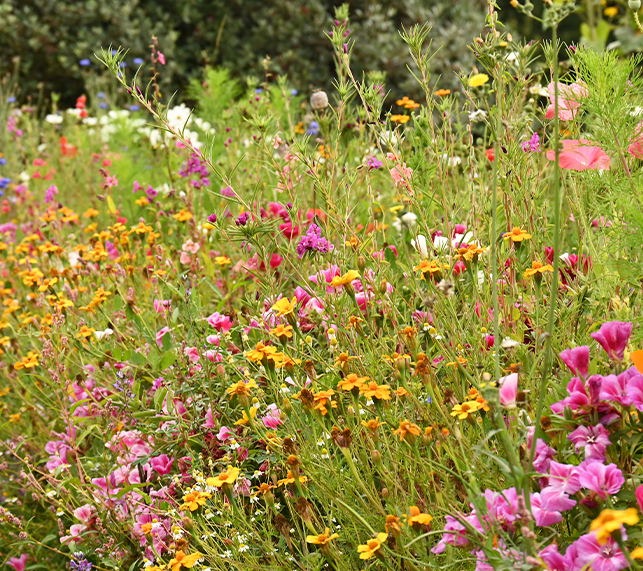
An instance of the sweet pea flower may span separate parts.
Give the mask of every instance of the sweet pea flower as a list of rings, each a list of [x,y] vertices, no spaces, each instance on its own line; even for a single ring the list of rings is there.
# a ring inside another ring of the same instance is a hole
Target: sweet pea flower
[[[18,557],[13,557],[9,559],[8,564],[16,571],[25,571],[27,559],[28,559],[28,554],[22,554]]]
[[[595,339],[603,348],[607,353],[610,359],[615,360],[624,360],[624,352],[630,337],[633,326],[630,322],[611,321],[603,324],[597,332],[591,333],[591,337]]]
[[[610,170],[610,157],[604,152],[600,146],[591,145],[591,141],[584,139],[578,140],[566,140],[562,141],[563,149],[559,156],[559,165],[561,169],[583,171],[589,169]],[[555,151],[551,150],[546,153],[548,160],[555,161]]]
[[[501,404],[509,408],[515,408],[516,403],[518,376],[516,372],[500,378],[498,382],[500,389],[500,398]]]
[[[171,472],[174,459],[169,457],[165,454],[161,455],[150,459],[150,463],[153,469],[160,475],[166,475]]]
[[[72,511],[76,518],[84,524],[88,524],[96,515],[96,511],[95,507],[89,504],[86,504]]]
[[[154,309],[156,313],[165,315],[167,312],[171,304],[171,300],[163,300],[155,299],[154,302]]]
[[[605,454],[607,447],[611,444],[608,431],[603,425],[599,424],[593,427],[580,426],[567,437],[575,445],[576,453],[584,448],[585,460],[596,460],[604,463],[606,458]]]
[[[589,365],[589,346],[582,346],[571,349],[567,349],[558,354],[561,359],[568,367],[574,375],[578,375],[584,378],[587,378]]]
[[[158,346],[161,347],[163,346],[163,338],[170,330],[169,326],[165,326],[157,332],[156,337],[156,341]]]
[[[230,330],[233,325],[232,321],[229,316],[220,314],[219,312],[215,312],[207,318],[208,323],[218,331],[221,332],[226,332]]]
[[[601,498],[605,499],[609,496],[617,494],[625,482],[622,472],[615,464],[610,464],[606,465],[600,462],[587,460],[579,465],[579,471],[580,483],[582,487],[594,492]]]

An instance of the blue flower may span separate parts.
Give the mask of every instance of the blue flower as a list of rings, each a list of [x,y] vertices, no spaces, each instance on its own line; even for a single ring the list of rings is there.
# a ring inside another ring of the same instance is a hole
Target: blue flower
[[[103,99],[105,97],[105,93],[101,91],[102,92],[98,92],[97,95],[98,98]]]
[[[84,67],[87,66],[89,66],[91,63],[92,62],[88,59],[83,59],[81,60],[80,60],[79,64]]]
[[[259,94],[263,92],[263,89],[259,87],[260,88],[256,88],[255,91],[256,94]]]
[[[104,102],[100,102],[102,103],[99,103],[99,108],[104,109],[106,109],[110,106],[106,103]]]
[[[291,95],[294,96],[298,95],[298,90],[294,89],[291,90]]]
[[[315,121],[311,121],[306,132],[306,134],[311,135],[317,135],[320,131],[319,127],[319,123]]]
[[[135,112],[139,110],[141,108],[137,105],[131,105],[129,108],[130,111]]]
[[[144,62],[145,61],[141,58],[134,58],[133,63],[135,65],[142,65]]]
[[[0,165],[4,166],[5,164],[6,166],[6,159],[4,157],[0,157]]]
[[[0,189],[8,188],[6,187],[11,183],[11,179],[6,177],[1,177],[0,180]]]
[[[6,100],[10,103],[14,103],[16,101],[16,97],[12,96],[11,96]]]
[[[428,404],[432,404],[432,397],[430,396],[428,396],[426,400],[426,401]]]

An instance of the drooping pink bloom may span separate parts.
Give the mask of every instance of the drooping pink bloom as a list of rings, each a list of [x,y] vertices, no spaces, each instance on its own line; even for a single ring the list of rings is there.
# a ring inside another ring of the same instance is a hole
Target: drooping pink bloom
[[[565,557],[559,553],[557,544],[550,544],[539,552],[538,556],[546,563],[548,568],[552,571],[568,571],[569,567],[566,563]]]
[[[576,453],[584,448],[585,460],[596,460],[602,462],[606,459],[605,453],[608,446],[611,444],[608,430],[601,424],[592,427],[580,426],[567,437],[575,445]]]
[[[272,429],[275,429],[283,423],[280,416],[281,412],[275,403],[273,403],[267,406],[267,413],[261,420],[265,427]]]
[[[539,493],[531,493],[532,513],[538,526],[547,526],[561,522],[563,518],[561,512],[570,510],[575,506],[577,502],[569,498],[567,494],[561,493],[549,487],[544,489]]]
[[[556,450],[548,446],[544,440],[538,437],[536,444],[535,454],[533,464],[534,469],[541,474],[545,474],[549,471],[551,459],[557,455]],[[531,449],[534,430],[532,426],[528,432],[527,447],[530,451]]]
[[[621,471],[615,464],[606,465],[600,462],[587,460],[579,465],[579,473],[581,486],[594,492],[600,497],[604,499],[619,492],[625,480]]]
[[[153,469],[160,475],[166,475],[171,472],[174,459],[169,457],[165,453],[156,457],[150,458],[150,463]]]
[[[581,105],[582,100],[588,96],[587,88],[577,83],[567,84],[562,84],[558,83],[558,116],[560,120],[568,121],[573,119]],[[555,104],[556,90],[553,82],[548,85],[549,96],[551,103],[547,109],[545,118],[553,119],[555,114]]]
[[[211,405],[210,405],[207,410],[205,416],[205,420],[203,424],[202,423],[202,428],[214,428],[215,426],[213,413]]]
[[[224,443],[229,439],[234,437],[234,433],[227,427],[223,425],[216,436],[219,441]]]
[[[587,378],[589,365],[589,346],[582,346],[571,349],[567,349],[561,352],[559,356],[563,362],[567,365],[573,374]]]
[[[22,554],[18,557],[13,557],[9,560],[8,564],[13,567],[15,571],[24,571],[26,567],[26,563],[28,558],[28,554]]]
[[[604,152],[600,146],[591,146],[591,141],[584,139],[578,140],[566,140],[562,141],[563,149],[560,153],[559,158],[559,165],[561,169],[583,171],[589,169],[610,170],[610,157]],[[548,160],[555,161],[555,151],[551,150],[546,153]]]
[[[616,542],[610,537],[606,544],[599,544],[596,537],[596,532],[581,536],[568,550],[574,547],[574,570],[589,569],[593,571],[619,571],[630,566],[628,561]]]
[[[156,337],[156,341],[158,346],[161,347],[163,346],[163,338],[170,330],[169,326],[165,326],[157,332]]]
[[[615,360],[624,360],[624,352],[630,337],[633,325],[629,322],[612,321],[603,324],[597,332],[591,333],[591,337],[595,339],[603,348],[607,353],[610,359]]]
[[[502,405],[512,408],[516,406],[518,376],[516,372],[509,375],[500,378],[498,382],[500,389],[500,400]]]

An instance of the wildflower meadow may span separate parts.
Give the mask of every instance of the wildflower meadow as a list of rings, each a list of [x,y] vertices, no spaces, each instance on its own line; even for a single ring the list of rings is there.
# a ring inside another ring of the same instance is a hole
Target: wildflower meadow
[[[422,97],[391,91],[382,72],[355,73],[349,6],[338,8],[323,49],[335,53],[334,89],[311,91],[271,72],[271,60],[262,61],[266,77],[241,81],[222,68],[208,67],[185,87],[193,104],[178,101],[160,82],[169,59],[155,37],[145,58],[131,59],[126,46],[99,46],[82,66],[86,87],[69,110],[53,98],[44,111],[33,101],[19,100],[17,75],[3,75],[0,87],[0,560],[3,569],[96,571],[425,570],[620,571],[643,561],[643,295],[643,57],[558,39],[558,26],[581,6],[566,0],[547,1],[537,17],[529,0],[512,0],[512,10],[541,22],[550,40],[514,40],[494,2],[489,2],[484,28],[468,47],[476,63],[443,82],[431,66],[437,52],[430,23],[399,29],[413,64],[406,71]],[[640,1],[615,4],[638,32]]]

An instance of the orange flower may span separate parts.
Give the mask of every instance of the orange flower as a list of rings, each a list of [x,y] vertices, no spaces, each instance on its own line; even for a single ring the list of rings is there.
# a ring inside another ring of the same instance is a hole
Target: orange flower
[[[211,494],[209,493],[197,491],[193,491],[186,494],[183,498],[183,505],[181,505],[179,509],[188,509],[191,511],[196,511],[199,507],[204,505],[207,499],[211,497]]]
[[[250,380],[246,382],[241,380],[236,383],[230,386],[226,391],[229,395],[234,396],[234,395],[241,396],[247,396],[251,394],[251,389],[259,387],[254,380]]]
[[[293,338],[293,326],[289,325],[278,324],[275,328],[271,329],[271,333],[283,340]]]
[[[335,533],[331,535],[329,528],[325,528],[325,532],[316,536],[309,535],[306,538],[307,543],[324,546],[331,541],[339,536],[339,534]]]
[[[452,92],[448,89],[440,89],[435,92],[434,91],[434,95],[439,96],[445,96],[450,94]]]
[[[412,444],[416,437],[421,434],[420,428],[416,425],[407,420],[401,420],[399,423],[399,427],[394,432],[395,435],[399,435],[401,441],[402,440],[406,439]],[[408,433],[411,436],[407,439],[406,437]]]
[[[532,236],[520,227],[513,227],[512,231],[503,233],[503,237],[505,240],[509,239],[515,243],[520,243],[524,240],[531,239]]]
[[[406,123],[410,120],[410,116],[406,115],[392,115],[391,114],[390,119],[392,122],[396,122],[402,124]]]
[[[361,424],[373,433],[377,432],[378,428],[382,423],[379,422],[379,417],[376,417],[376,419],[372,419],[367,421],[362,421]]]
[[[475,244],[471,244],[466,247],[459,248],[455,257],[457,259],[461,259],[465,262],[477,262],[480,254],[484,253],[488,249]]]
[[[539,261],[536,260],[532,262],[532,268],[528,268],[524,273],[523,277],[526,278],[534,276],[537,278],[535,279],[541,278],[547,272],[553,272],[553,268],[550,264],[544,265]]]
[[[335,366],[341,367],[343,369],[348,366],[349,362],[352,360],[358,359],[358,357],[354,356],[349,356],[347,353],[343,352],[338,355],[338,356],[335,360]]]
[[[434,260],[422,260],[419,265],[415,266],[413,270],[422,272],[423,276],[427,274],[433,275],[438,274],[445,270],[449,269],[449,264],[439,264]]]
[[[345,391],[350,391],[356,388],[361,388],[364,383],[369,380],[368,377],[360,377],[355,374],[348,374],[344,379],[340,380],[338,384],[338,388]]]
[[[430,525],[433,519],[433,517],[428,514],[422,513],[417,506],[411,506],[409,509],[409,516],[407,520],[407,523],[412,526],[423,525]]]
[[[277,482],[277,485],[280,486],[294,483],[295,482],[295,478],[290,470],[289,470],[285,479],[282,479]],[[299,482],[303,484],[304,483],[306,483],[308,479],[305,475],[301,475],[300,477],[299,475]]]
[[[266,357],[271,354],[274,354],[278,352],[277,348],[268,345],[264,345],[262,342],[258,342],[255,349],[251,350],[246,353],[246,357],[249,361],[254,362],[261,362]]]
[[[297,302],[297,298],[293,297],[292,301],[285,297],[278,300],[271,308],[271,309],[277,313],[274,314],[278,317],[286,316],[292,314],[296,306]]]
[[[402,529],[402,524],[400,518],[396,516],[392,515],[386,515],[386,521],[385,528],[387,532],[392,533],[395,535],[401,533]]]
[[[370,381],[369,383],[361,386],[360,389],[360,395],[370,398],[378,400],[390,400],[390,385],[379,385],[374,381]]]
[[[360,559],[370,559],[374,555],[378,557],[382,556],[381,552],[381,548],[382,544],[386,541],[387,537],[387,533],[382,532],[377,534],[377,538],[369,539],[365,545],[359,545],[357,550],[360,554]]]
[[[208,486],[217,487],[222,487],[225,483],[230,485],[234,483],[238,477],[240,473],[240,469],[235,467],[229,467],[228,469],[222,472],[217,476],[208,478],[206,482]]]
[[[321,391],[314,395],[314,409],[319,410],[322,415],[326,415],[328,412],[326,405],[330,403],[331,408],[337,408],[337,403],[330,398],[336,393],[331,389],[326,391]]]
[[[404,106],[408,104],[409,102],[413,102],[414,101],[407,97],[409,96],[405,96],[401,99],[396,101],[396,104],[399,106]]]
[[[181,567],[189,568],[193,567],[197,560],[204,556],[198,551],[189,555],[185,554],[181,549],[179,551],[175,553],[175,557],[169,561],[168,565],[172,571],[180,571]]]
[[[192,218],[194,214],[184,209],[182,209],[177,213],[172,216],[177,220],[183,222],[188,220]]]

